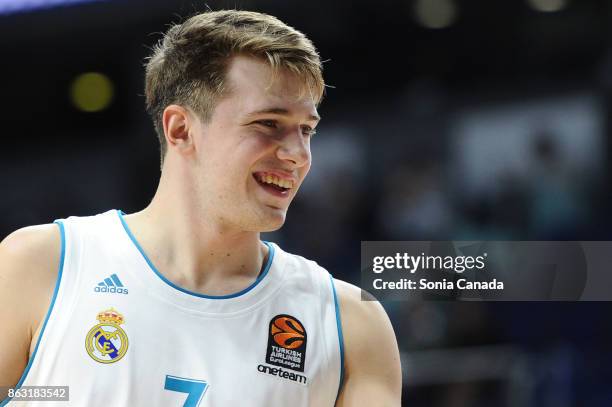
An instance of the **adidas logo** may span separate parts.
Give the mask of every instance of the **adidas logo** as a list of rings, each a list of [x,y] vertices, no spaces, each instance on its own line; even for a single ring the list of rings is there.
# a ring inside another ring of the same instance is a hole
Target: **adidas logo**
[[[110,277],[106,278],[95,287],[94,290],[96,292],[109,293],[128,294],[128,289],[124,287],[124,286],[116,274],[112,274]]]

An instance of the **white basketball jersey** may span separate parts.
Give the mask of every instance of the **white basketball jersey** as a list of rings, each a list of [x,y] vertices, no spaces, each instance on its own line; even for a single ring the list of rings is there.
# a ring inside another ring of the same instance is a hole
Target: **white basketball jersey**
[[[119,211],[110,211],[93,217],[74,217],[58,221],[62,235],[62,256],[57,286],[35,350],[18,386],[69,386],[69,401],[51,403],[55,406],[118,407],[182,407],[264,406],[268,407],[333,406],[342,380],[343,346],[337,299],[331,276],[314,262],[285,252],[273,243],[266,243],[271,250],[265,268],[252,285],[234,295],[208,296],[187,291],[164,278],[154,267],[133,236]],[[6,399],[0,406],[48,406],[47,402],[36,401],[24,402]]]

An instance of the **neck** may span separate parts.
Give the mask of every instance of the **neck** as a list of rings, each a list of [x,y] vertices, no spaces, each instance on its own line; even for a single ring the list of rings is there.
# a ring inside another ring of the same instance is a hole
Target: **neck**
[[[216,218],[204,203],[194,201],[193,197],[200,195],[194,193],[187,183],[173,180],[166,174],[162,174],[159,187],[150,205],[140,212],[126,216],[125,220],[147,255],[161,274],[174,283],[188,290],[209,295],[225,295],[240,291],[248,286],[256,279],[262,268],[267,254],[267,247],[261,243],[259,232],[243,231]]]

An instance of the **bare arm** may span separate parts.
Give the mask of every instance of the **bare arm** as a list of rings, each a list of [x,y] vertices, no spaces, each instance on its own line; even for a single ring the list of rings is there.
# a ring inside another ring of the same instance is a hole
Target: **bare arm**
[[[336,407],[370,406],[383,407],[399,407],[401,403],[401,371],[399,351],[394,332],[386,313],[381,305],[376,301],[361,301],[361,289],[342,281],[334,280],[338,294],[344,339],[345,353],[345,370],[344,383]]]
[[[2,331],[0,338],[0,386],[13,386],[17,384],[25,368],[38,336],[38,332],[48,310],[57,277],[61,246],[60,230],[57,225],[40,225],[21,229],[11,234],[0,243],[0,324]],[[7,394],[0,394],[0,400],[5,398]]]

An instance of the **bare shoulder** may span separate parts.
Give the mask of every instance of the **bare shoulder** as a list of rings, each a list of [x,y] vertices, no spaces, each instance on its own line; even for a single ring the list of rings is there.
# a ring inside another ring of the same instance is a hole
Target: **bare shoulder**
[[[401,372],[399,351],[393,328],[385,310],[379,302],[373,299],[367,301],[362,299],[362,289],[340,280],[334,280],[339,302],[345,349],[345,375],[343,387],[338,402],[337,406],[375,405],[380,406],[399,406],[401,402]]]
[[[3,335],[0,335],[0,385],[14,385],[20,377],[29,356],[32,340],[36,336],[40,324],[49,306],[57,278],[61,253],[61,237],[58,225],[50,224],[23,228],[12,233],[0,243],[0,324],[3,328]]]
[[[384,345],[392,345],[397,348],[394,332],[386,312],[380,303],[366,293],[367,297],[362,298],[362,290],[358,287],[343,281],[334,279],[339,301],[343,330],[345,334],[345,339],[346,345],[354,345],[355,348],[359,349],[363,347],[369,349],[369,345],[374,345],[374,348],[378,348]]]
[[[0,244],[0,285],[4,290],[9,286],[15,288],[30,288],[34,290],[51,282],[53,286],[57,277],[58,265],[60,260],[61,242],[61,237],[58,225],[54,224],[47,224],[22,228],[7,236]]]

